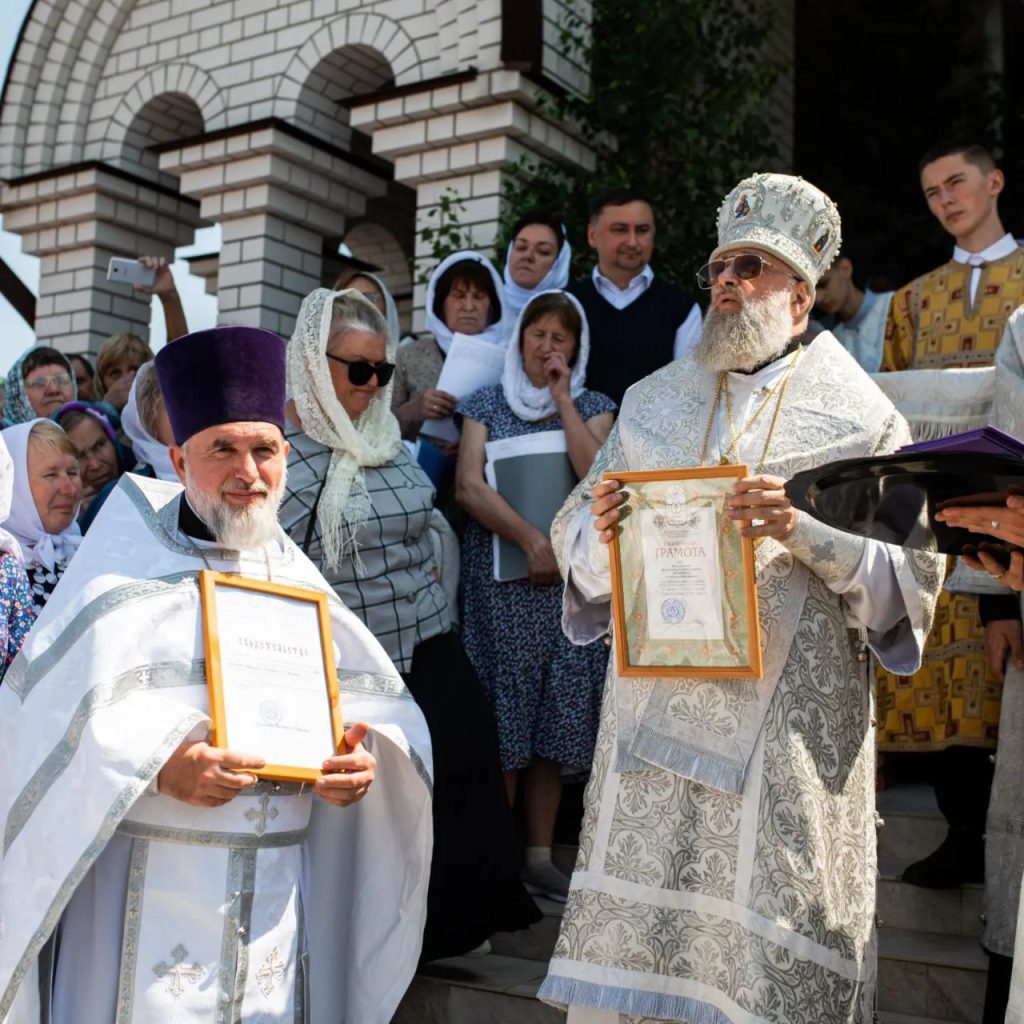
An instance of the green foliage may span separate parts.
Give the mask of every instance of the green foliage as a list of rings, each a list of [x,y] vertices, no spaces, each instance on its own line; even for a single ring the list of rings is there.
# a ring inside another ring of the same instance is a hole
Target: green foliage
[[[508,242],[511,226],[524,211],[538,205],[561,211],[570,230],[577,276],[594,262],[585,240],[589,202],[601,191],[627,185],[651,197],[657,220],[657,270],[663,276],[692,286],[693,272],[714,245],[716,212],[723,196],[743,175],[763,168],[779,169],[772,92],[780,67],[766,54],[765,41],[779,10],[773,1],[739,6],[724,0],[596,0],[590,35],[571,1],[561,28],[561,51],[568,60],[591,65],[591,95],[563,97],[544,116],[575,121],[597,154],[597,168],[590,173],[571,166],[525,161],[513,169],[513,180],[506,190],[499,254]]]
[[[419,238],[430,245],[430,255],[420,258],[420,267],[417,279],[419,283],[427,284],[431,272],[444,259],[453,253],[469,247],[468,233],[461,226],[460,215],[465,213],[465,206],[455,189],[447,188],[439,197],[438,204],[427,211],[424,218],[429,222],[419,230]]]

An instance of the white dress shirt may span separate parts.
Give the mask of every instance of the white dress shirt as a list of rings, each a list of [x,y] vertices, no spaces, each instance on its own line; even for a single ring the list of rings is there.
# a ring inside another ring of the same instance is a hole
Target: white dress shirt
[[[981,273],[981,269],[983,265],[992,261],[1003,258],[1013,253],[1019,246],[1012,234],[1008,233],[978,253],[971,253],[958,246],[954,246],[953,260],[962,264],[968,264],[972,266],[970,278],[970,300],[973,307],[977,288]]]
[[[630,280],[625,289],[621,289],[613,282],[601,273],[598,266],[593,267],[592,278],[597,292],[616,309],[621,310],[630,305],[647,290],[654,278],[654,273],[649,264]],[[686,318],[677,330],[674,341],[673,358],[677,359],[689,352],[699,339],[702,323],[701,308],[695,303]]]

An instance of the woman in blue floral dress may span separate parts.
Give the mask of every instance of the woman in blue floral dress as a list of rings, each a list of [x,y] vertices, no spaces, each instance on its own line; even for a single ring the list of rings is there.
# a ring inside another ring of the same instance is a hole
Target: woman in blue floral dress
[[[531,891],[564,901],[569,881],[550,861],[553,833],[561,792],[561,773],[564,766],[589,766],[596,737],[607,654],[604,644],[575,648],[561,633],[561,579],[548,535],[527,523],[485,480],[486,442],[549,431],[562,431],[574,475],[584,478],[612,426],[615,406],[610,398],[584,388],[589,342],[585,314],[574,298],[563,291],[541,292],[525,307],[509,343],[502,383],[481,389],[459,405],[462,433],[456,476],[456,498],[471,518],[462,544],[463,634],[466,651],[493,703],[499,730],[501,760],[510,800],[514,800],[519,780],[523,774],[527,835],[525,882]],[[501,582],[493,578],[492,538],[495,533],[519,546],[526,555],[528,578]]]

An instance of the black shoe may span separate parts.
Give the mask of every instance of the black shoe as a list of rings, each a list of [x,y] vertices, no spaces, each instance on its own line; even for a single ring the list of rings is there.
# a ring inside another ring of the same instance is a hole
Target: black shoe
[[[907,867],[901,877],[902,881],[915,886],[932,889],[952,889],[967,883],[982,882],[984,878],[984,847],[981,837],[965,829],[951,827],[943,843],[927,857]]]

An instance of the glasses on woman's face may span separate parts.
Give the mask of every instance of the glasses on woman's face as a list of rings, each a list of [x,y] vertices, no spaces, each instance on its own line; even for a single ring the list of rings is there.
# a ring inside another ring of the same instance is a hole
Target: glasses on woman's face
[[[27,389],[34,391],[43,391],[52,383],[59,388],[67,387],[71,382],[70,374],[64,373],[36,376],[26,381],[25,385]]]
[[[796,278],[787,270],[783,269],[754,253],[742,253],[732,257],[713,260],[699,269],[696,274],[698,285],[703,289],[707,290],[713,287],[727,267],[731,264],[736,277],[741,280],[751,280],[757,278],[767,269]]]
[[[351,360],[327,352],[327,357],[346,366],[349,382],[356,386],[362,386],[368,383],[374,375],[380,388],[386,386],[390,380],[395,369],[395,364],[384,361],[373,363],[365,359]]]

